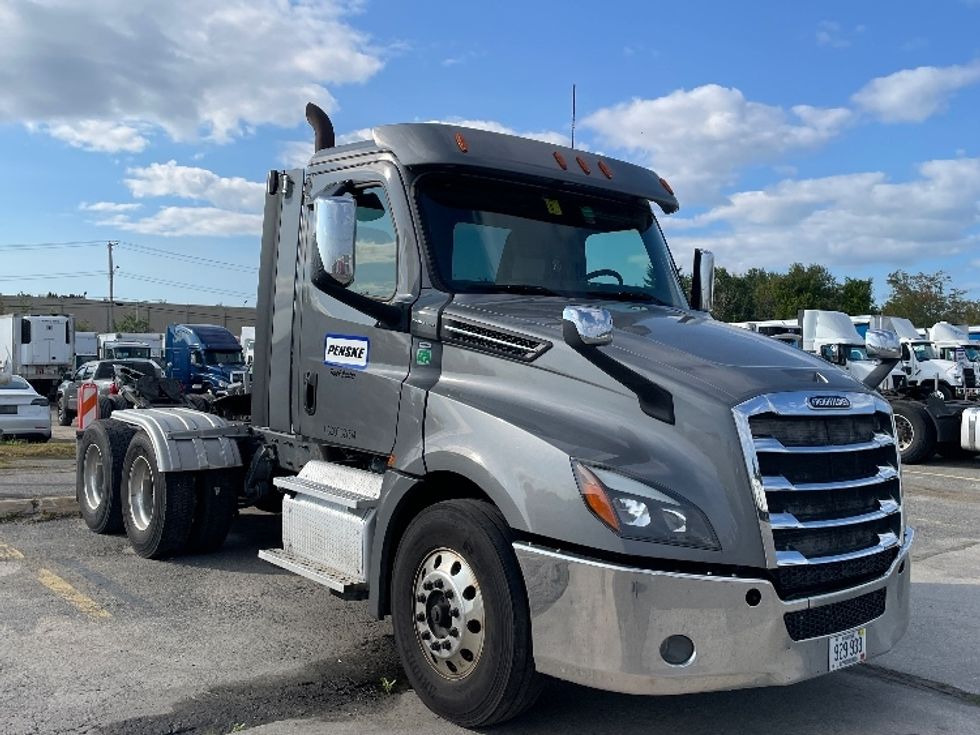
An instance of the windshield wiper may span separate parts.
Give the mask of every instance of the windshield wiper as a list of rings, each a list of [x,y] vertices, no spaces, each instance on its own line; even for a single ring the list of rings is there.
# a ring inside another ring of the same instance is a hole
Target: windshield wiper
[[[612,291],[606,292],[590,291],[586,294],[591,297],[620,301],[638,301],[660,305],[669,307],[674,305],[668,303],[653,295],[646,292],[624,291]]]
[[[466,292],[490,293],[501,292],[517,294],[542,295],[549,296],[562,296],[563,294],[543,286],[528,284],[495,284],[490,283],[486,284],[467,285]]]

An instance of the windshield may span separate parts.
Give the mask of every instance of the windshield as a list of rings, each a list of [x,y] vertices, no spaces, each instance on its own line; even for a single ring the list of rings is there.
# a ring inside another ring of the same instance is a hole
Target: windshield
[[[132,358],[139,359],[149,359],[150,355],[150,348],[139,346],[119,346],[111,348],[112,357],[120,359],[128,359]]]
[[[241,350],[206,350],[205,353],[206,362],[209,364],[243,364],[243,358]]]
[[[938,359],[936,351],[932,343],[912,343],[912,349],[918,361],[927,361],[933,359]]]
[[[869,360],[866,347],[862,345],[846,345],[845,347],[849,361],[864,361]]]
[[[971,345],[963,345],[956,347],[944,347],[940,349],[940,355],[942,359],[953,361],[960,361],[975,362],[980,361],[980,347],[975,347]]]
[[[649,301],[682,307],[687,305],[676,278],[674,266],[648,201],[640,199],[608,199],[567,190],[465,176],[433,175],[420,181],[420,201],[432,256],[441,279],[454,292],[507,292]]]
[[[113,378],[115,375],[114,365],[124,366],[150,376],[154,376],[159,374],[159,370],[154,363],[147,361],[131,361],[123,362],[116,361],[112,362],[100,362],[97,367],[93,378],[94,380]]]

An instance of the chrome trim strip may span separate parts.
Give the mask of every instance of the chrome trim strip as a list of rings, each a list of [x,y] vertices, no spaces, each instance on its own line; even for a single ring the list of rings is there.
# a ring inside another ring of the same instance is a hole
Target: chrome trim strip
[[[525,338],[530,341],[538,343],[535,346],[531,347],[471,331],[456,325],[460,322],[444,324],[443,329],[456,335],[476,340],[481,340],[509,348],[522,351],[528,357],[534,356],[543,351],[547,344],[530,337]],[[490,327],[485,327],[489,331],[497,331]]]
[[[880,509],[859,515],[832,519],[809,521],[800,521],[792,513],[776,513],[770,514],[770,520],[773,530],[797,530],[834,528],[880,520],[896,513],[900,510],[900,506],[893,500],[879,500]]]
[[[859,479],[826,483],[804,483],[794,484],[782,476],[766,476],[762,477],[763,486],[766,492],[775,491],[827,491],[857,489],[867,487],[897,479],[899,474],[895,468],[888,466],[879,466],[877,474],[873,476]]]
[[[846,416],[858,414],[872,414],[878,411],[890,413],[889,404],[877,394],[839,391],[814,390],[767,394],[750,399],[735,407],[735,410],[748,416],[769,412],[782,416]],[[812,409],[806,399],[813,395],[824,395],[830,392],[846,397],[850,403],[850,407],[842,409]]]
[[[776,438],[768,437],[754,438],[754,444],[756,452],[798,454],[843,452],[855,452],[872,450],[895,445],[894,439],[889,435],[882,433],[876,433],[871,441],[859,443],[840,445],[826,445],[788,446],[783,444]]]
[[[826,564],[853,560],[875,555],[900,545],[899,537],[893,531],[882,534],[878,534],[880,542],[874,546],[842,554],[836,555],[808,558],[796,550],[776,551],[777,566],[800,566]]]

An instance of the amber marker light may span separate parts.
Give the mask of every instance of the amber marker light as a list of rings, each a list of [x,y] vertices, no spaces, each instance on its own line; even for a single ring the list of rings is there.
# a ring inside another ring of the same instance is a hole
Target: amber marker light
[[[600,159],[597,164],[600,170],[607,179],[612,179],[613,177],[612,172],[608,166],[604,161]]]
[[[577,462],[573,462],[573,467],[579,488],[587,506],[604,524],[617,533],[620,531],[620,524],[616,513],[600,481],[587,467]]]
[[[674,192],[672,188],[665,178],[660,178],[659,180],[661,184],[664,188],[670,195],[674,196]]]
[[[567,164],[565,159],[560,152],[554,151],[553,155],[556,161],[562,170],[567,170]]]
[[[583,158],[577,155],[576,160],[581,169],[585,174],[590,175],[591,171],[589,167]]]
[[[456,132],[454,136],[456,144],[461,152],[466,153],[468,152],[468,145],[464,137],[460,132]]]

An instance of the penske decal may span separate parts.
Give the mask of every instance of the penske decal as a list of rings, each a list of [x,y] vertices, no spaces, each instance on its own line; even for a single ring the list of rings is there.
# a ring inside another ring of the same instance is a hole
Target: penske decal
[[[357,370],[365,369],[369,361],[369,340],[364,337],[328,334],[325,338],[324,359],[324,364],[340,366]]]

